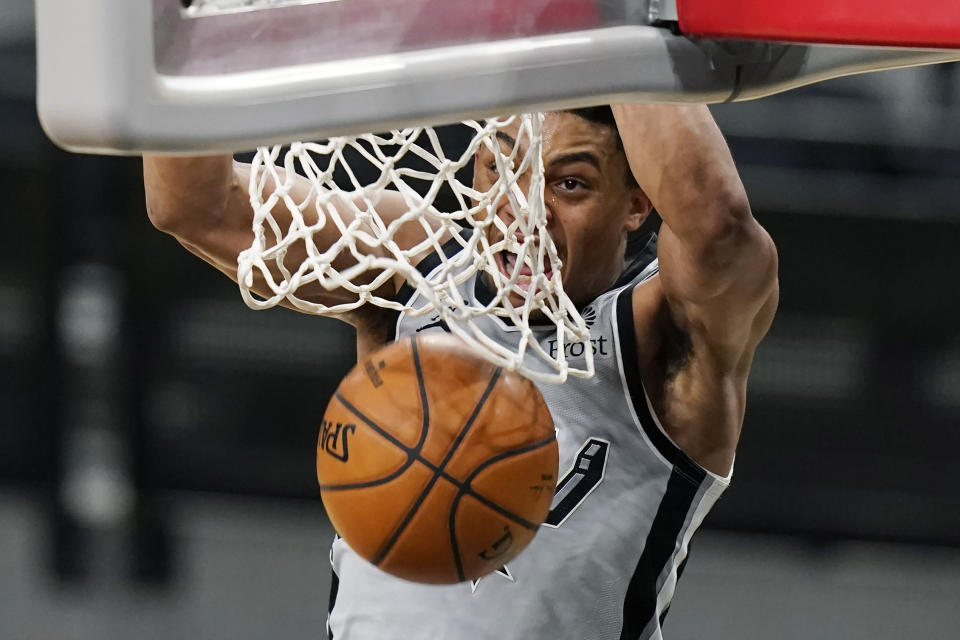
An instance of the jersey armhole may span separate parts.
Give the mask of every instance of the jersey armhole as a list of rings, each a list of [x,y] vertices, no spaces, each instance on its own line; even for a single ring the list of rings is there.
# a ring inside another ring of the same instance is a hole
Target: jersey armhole
[[[733,467],[727,477],[723,477],[706,469],[692,459],[670,438],[654,411],[640,372],[637,354],[637,347],[632,300],[633,291],[657,272],[653,270],[626,286],[615,296],[614,333],[621,380],[636,426],[648,444],[662,460],[692,483],[699,485],[709,478],[719,491],[725,489],[731,480]]]

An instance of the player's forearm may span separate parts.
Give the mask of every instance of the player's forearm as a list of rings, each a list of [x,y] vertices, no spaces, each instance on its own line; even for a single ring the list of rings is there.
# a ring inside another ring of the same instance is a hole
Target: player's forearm
[[[713,245],[738,231],[751,217],[748,201],[728,146],[705,105],[626,104],[612,106],[631,168],[640,184],[670,229],[686,243],[695,246]]]
[[[231,156],[179,157],[145,155],[143,159],[145,197],[149,218],[157,228],[177,236],[190,236],[201,230],[208,230],[221,221],[231,199],[236,197],[236,182],[234,176],[234,163]]]

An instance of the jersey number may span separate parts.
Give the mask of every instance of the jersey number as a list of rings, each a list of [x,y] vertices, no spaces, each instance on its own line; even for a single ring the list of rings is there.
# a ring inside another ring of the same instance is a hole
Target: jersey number
[[[580,449],[571,468],[558,483],[550,511],[543,525],[557,529],[576,510],[603,479],[605,470],[609,442],[596,438],[591,438]]]

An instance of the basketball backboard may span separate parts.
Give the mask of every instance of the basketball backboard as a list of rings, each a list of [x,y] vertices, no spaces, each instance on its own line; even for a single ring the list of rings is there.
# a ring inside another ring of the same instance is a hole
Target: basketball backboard
[[[37,0],[38,114],[49,136],[71,150],[104,153],[236,151],[270,143],[387,129],[414,124],[437,124],[512,112],[588,105],[621,100],[717,102],[753,98],[841,74],[958,59],[960,51],[828,47],[718,41],[679,36],[673,0],[327,0]]]
[[[908,3],[901,0],[806,0],[800,5],[762,0],[738,0],[736,11],[731,11],[728,4],[714,0],[678,0],[677,20],[683,32],[703,37],[742,38],[798,42],[837,43],[841,44],[931,47],[957,47],[960,36],[960,4],[954,0],[920,0]]]

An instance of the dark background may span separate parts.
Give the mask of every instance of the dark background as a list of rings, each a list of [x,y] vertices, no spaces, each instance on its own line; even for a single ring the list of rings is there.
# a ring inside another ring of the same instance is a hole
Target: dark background
[[[122,579],[167,589],[190,570],[178,545],[177,505],[196,496],[283,504],[314,519],[321,511],[312,468],[316,430],[329,394],[352,363],[353,330],[336,322],[283,310],[252,312],[244,306],[235,286],[151,227],[145,215],[139,159],[71,155],[52,146],[36,123],[30,13],[23,7],[0,24],[0,190],[4,240],[0,260],[0,493],[30,506],[38,542],[31,549],[35,572],[62,583],[87,584],[102,572],[104,554],[114,554]],[[729,141],[758,218],[777,242],[781,260],[781,307],[772,331],[757,353],[734,484],[703,526],[715,532],[779,535],[817,545],[872,540],[953,550],[960,547],[960,486],[955,471],[960,455],[960,303],[955,282],[960,265],[960,66],[947,65],[836,80],[760,101],[716,107],[714,112]]]

